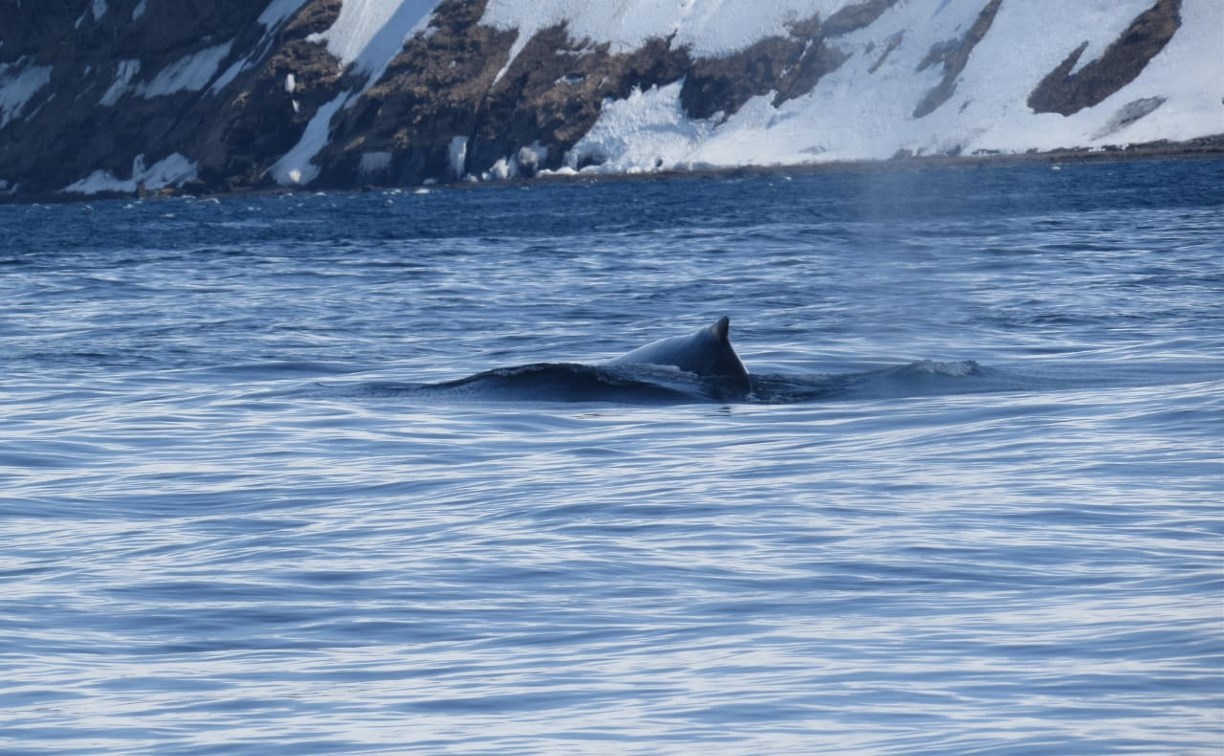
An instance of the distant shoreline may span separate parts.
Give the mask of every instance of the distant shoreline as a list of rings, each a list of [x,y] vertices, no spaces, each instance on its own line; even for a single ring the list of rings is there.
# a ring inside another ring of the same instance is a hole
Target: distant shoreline
[[[545,181],[578,181],[594,179],[623,180],[645,180],[660,178],[747,176],[836,172],[883,172],[951,167],[1011,167],[1036,163],[1061,164],[1103,163],[1175,159],[1224,159],[1224,134],[1182,142],[1158,142],[1118,147],[1092,148],[1064,148],[1045,152],[1001,153],[986,155],[940,155],[896,157],[882,160],[858,160],[786,165],[737,166],[631,173],[584,173],[515,180],[511,183],[529,184]],[[463,186],[491,186],[502,182],[482,182],[475,184],[468,182]],[[450,187],[458,184],[439,185]]]
[[[844,172],[877,172],[906,171],[953,167],[1000,168],[1042,163],[1052,164],[1078,164],[1187,159],[1196,160],[1224,159],[1224,133],[1182,142],[1158,142],[1102,148],[1068,148],[1039,152],[956,155],[903,156],[882,160],[837,161],[788,165],[735,166],[628,173],[583,173],[488,181],[458,181],[425,185],[396,186],[392,185],[289,187],[270,186],[228,191],[189,191],[181,189],[167,189],[140,195],[134,192],[100,192],[92,195],[61,192],[25,195],[0,194],[0,204],[16,205],[85,203],[95,201],[143,199],[153,200],[187,197],[208,198],[231,198],[301,194],[321,192],[354,193],[400,189],[454,190],[600,181],[624,181],[687,178],[716,178]]]

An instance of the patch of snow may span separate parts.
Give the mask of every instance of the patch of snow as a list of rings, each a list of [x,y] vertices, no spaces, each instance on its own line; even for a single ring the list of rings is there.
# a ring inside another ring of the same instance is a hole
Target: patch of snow
[[[251,68],[253,60],[258,60],[266,53],[270,44],[272,35],[278,27],[297,12],[308,0],[272,0],[256,21],[265,28],[265,34],[253,51],[233,62],[208,88],[211,93],[216,94],[230,85],[242,72]]]
[[[934,0],[895,4],[871,25],[836,39],[837,46],[850,56],[840,68],[822,78],[812,92],[773,106],[773,92],[751,99],[729,118],[703,121],[687,117],[679,102],[680,82],[606,102],[594,127],[566,154],[565,166],[586,171],[629,173],[660,169],[795,164],[848,160],[887,159],[900,152],[918,155],[1017,152],[1171,139],[1182,140],[1224,132],[1224,107],[1221,103],[1219,30],[1224,28],[1224,4],[1214,0],[1183,0],[1181,29],[1134,81],[1098,105],[1068,116],[1032,112],[1026,101],[1039,82],[1085,40],[1097,55],[1112,43],[1151,0],[1078,0],[1073,4],[1044,0],[1002,4],[989,31],[972,52],[949,100],[921,119],[912,117],[917,105],[945,74],[941,66],[919,67],[934,45],[961,38],[982,10],[985,0],[946,0],[933,15]],[[591,34],[595,40],[631,42],[627,24],[611,24],[600,37],[588,25],[596,11],[550,0],[533,7],[572,14],[571,35]],[[694,24],[711,5],[695,0],[677,38],[696,32]],[[702,44],[707,49],[735,42],[734,37],[715,31]],[[502,23],[509,12],[506,0],[491,0],[490,9]],[[523,4],[517,12],[535,25],[556,18],[532,16]],[[762,18],[774,19],[782,3],[763,12]],[[707,29],[722,29],[721,21],[710,20]],[[822,6],[813,1],[801,17]],[[881,61],[879,51],[891,46],[890,54]],[[627,1],[616,7],[631,8],[641,4]]]
[[[140,1],[133,10],[131,18],[134,21],[142,17],[145,13],[147,9],[148,0],[140,0]]]
[[[1117,132],[1156,111],[1166,100],[1162,97],[1148,97],[1131,101],[1125,105],[1107,122],[1103,128],[1093,135],[1094,141]]]
[[[687,159],[694,164],[720,166],[797,164],[841,160],[888,159],[903,148],[919,155],[954,148],[961,131],[945,123],[943,116],[957,117],[958,96],[923,120],[911,117],[920,100],[943,79],[941,66],[919,67],[933,45],[958,38],[971,26],[984,5],[981,1],[953,0],[932,17],[930,2],[896,4],[870,26],[839,38],[838,45],[851,56],[838,70],[823,77],[811,93],[773,107],[773,93],[751,99],[724,122],[711,127]],[[901,40],[874,73],[870,72],[879,56],[865,54],[866,49],[880,50],[905,29]],[[956,93],[964,95],[962,83]]]
[[[467,149],[468,143],[468,137],[460,136],[456,136],[451,139],[448,152],[450,169],[453,175],[457,180],[465,176],[466,168]]]
[[[284,87],[285,86],[286,93],[292,94],[296,88],[296,82],[295,75],[291,72],[286,75]]]
[[[520,148],[515,157],[515,161],[521,170],[525,171],[529,174],[535,174],[547,160],[549,152],[548,147],[542,144],[537,140],[530,145]]]
[[[229,66],[209,87],[209,91],[214,94],[221,91],[232,83],[234,79],[250,66],[249,58],[241,58]]]
[[[635,88],[625,100],[605,101],[600,118],[594,126],[565,156],[564,165],[575,170],[585,162],[584,171],[607,173],[632,173],[689,166],[691,153],[710,135],[715,120],[689,119],[679,102],[683,81],[678,81],[662,87],[653,87],[645,91]]]
[[[132,89],[132,81],[139,73],[141,69],[141,62],[136,59],[126,59],[118,62],[114,81],[100,99],[99,104],[108,107],[115,105],[122,96]]]
[[[392,160],[392,153],[384,151],[371,152],[363,153],[361,157],[358,171],[361,178],[366,179],[374,177],[386,171],[390,168]]]
[[[227,87],[244,71],[248,70],[253,65],[252,61],[260,59],[268,50],[273,34],[278,27],[300,10],[307,0],[272,0],[256,20],[264,28],[265,34],[253,51],[233,62],[209,87],[209,91],[215,95]]]
[[[181,91],[201,91],[213,79],[220,64],[229,54],[233,43],[227,42],[183,57],[163,69],[150,81],[137,87],[136,92],[146,98],[171,94]]]
[[[97,21],[101,19],[108,11],[108,5],[107,0],[93,0],[91,10],[94,20]]]
[[[12,63],[0,63],[0,129],[4,128],[9,122],[21,116],[28,104],[50,81],[53,70],[52,66],[39,66],[28,63],[27,58],[23,57]]]
[[[306,0],[272,0],[256,21],[269,31],[280,25],[284,21],[295,13],[305,4]]]
[[[731,0],[621,0],[617,2],[594,2],[587,0],[489,0],[481,22],[502,29],[517,29],[518,33],[505,66],[498,75],[499,80],[533,36],[543,29],[565,22],[571,38],[610,43],[612,53],[623,53],[638,49],[650,38],[674,35],[672,46],[688,46],[697,57],[725,56],[768,36],[787,34],[787,24],[819,14],[822,18],[862,0]]]
[[[1091,124],[1085,124],[1084,128],[1097,128],[1124,108],[1126,103],[1140,99],[1164,97],[1166,101],[1150,114],[1127,125],[1103,141],[1112,142],[1140,143],[1164,139],[1183,141],[1198,137],[1224,133],[1224,61],[1221,57],[1221,31],[1224,27],[1224,4],[1211,0],[1184,0],[1181,10],[1182,25],[1164,50],[1156,56],[1133,82],[1092,110],[1096,113]]]
[[[1004,3],[996,20],[996,32],[985,37],[963,74],[960,86],[974,106],[958,119],[945,112],[937,127],[958,129],[964,135],[967,148],[1013,152],[1031,149],[1045,150],[1166,139],[1182,140],[1224,131],[1224,108],[1220,107],[1219,77],[1203,69],[1203,61],[1219,60],[1219,30],[1224,28],[1224,5],[1212,0],[1185,0],[1181,9],[1182,25],[1168,44],[1134,81],[1095,106],[1068,116],[1050,113],[1036,114],[1026,107],[1026,99],[1037,83],[1092,32],[1089,49],[1103,49],[1122,33],[1116,24],[1099,31],[1086,26],[1104,13],[1118,11],[1126,24],[1139,13],[1131,4],[1119,11],[1116,0],[1081,0],[1070,7],[1047,0],[1038,9]],[[1108,125],[1126,105],[1134,100],[1165,97],[1159,109],[1112,132]],[[1028,40],[1022,55],[1016,55],[1019,40]],[[1060,13],[1060,23],[1052,26],[1047,18]]]
[[[1085,29],[1093,30],[1091,35],[1085,35],[1081,41],[1089,43],[1070,72],[1074,74],[1087,64],[1098,58],[1113,41],[1119,38],[1135,17],[1153,6],[1153,0],[1116,0],[1108,4],[1089,5],[1081,11]]]
[[[34,118],[49,104],[55,100],[57,93],[53,92],[28,113],[23,112],[23,118],[27,121]]]
[[[109,171],[98,170],[86,177],[64,188],[61,192],[91,195],[101,192],[118,192],[129,193],[136,192],[142,184],[146,189],[155,191],[170,186],[179,186],[198,177],[198,165],[178,153],[173,153],[151,166],[146,167],[144,155],[138,155],[133,161],[132,171],[130,179],[120,179]]]
[[[346,90],[338,95],[331,101],[321,106],[306,127],[298,143],[275,163],[269,170],[275,181],[283,186],[302,186],[310,183],[317,177],[320,169],[312,161],[315,156],[327,146],[330,136],[330,120],[352,95],[352,91]]]
[[[489,170],[482,173],[481,178],[486,181],[495,180],[504,180],[517,177],[518,173],[518,167],[516,163],[503,157],[497,160]]]
[[[337,20],[328,30],[308,37],[310,41],[325,42],[330,53],[340,59],[343,63],[369,75],[368,86],[376,82],[413,33],[425,29],[428,18],[441,0],[344,0]]]

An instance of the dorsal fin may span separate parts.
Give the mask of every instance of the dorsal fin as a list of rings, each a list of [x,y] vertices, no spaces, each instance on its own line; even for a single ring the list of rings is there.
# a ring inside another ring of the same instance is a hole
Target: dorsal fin
[[[750,389],[747,370],[732,346],[729,337],[729,318],[724,316],[712,324],[703,328],[688,336],[675,336],[658,340],[611,360],[608,364],[617,365],[647,364],[673,367],[704,378],[713,377],[729,383],[744,394]]]

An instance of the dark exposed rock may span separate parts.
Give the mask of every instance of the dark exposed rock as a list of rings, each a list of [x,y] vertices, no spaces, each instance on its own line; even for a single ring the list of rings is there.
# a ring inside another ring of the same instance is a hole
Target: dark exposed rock
[[[486,166],[520,146],[539,141],[549,154],[540,167],[558,168],[564,152],[571,147],[596,123],[604,99],[624,99],[634,87],[647,88],[675,81],[683,76],[688,59],[685,51],[673,49],[668,39],[650,38],[643,47],[626,54],[611,54],[608,46],[572,41],[563,25],[543,30],[532,38],[482,104],[469,155],[474,167]]]
[[[445,0],[434,13],[428,34],[413,37],[390,64],[381,80],[334,120],[332,145],[320,158],[329,168],[322,179],[328,184],[348,185],[360,174],[362,154],[391,153],[391,163],[376,176],[365,177],[395,184],[416,184],[427,178],[454,178],[449,159],[450,142],[456,137],[467,137],[475,132],[480,110],[496,76],[507,59],[516,34],[478,25],[486,0]]]
[[[132,89],[146,83],[159,71],[188,56],[249,34],[261,9],[237,0],[219,2],[191,1],[184,12],[197,13],[214,25],[204,36],[166,4],[151,3],[146,14],[134,23],[131,18],[137,0],[113,0],[103,17],[95,19],[85,3],[48,2],[17,10],[9,9],[0,22],[6,55],[16,54],[51,70],[51,80],[32,100],[24,118],[9,123],[0,142],[0,169],[8,176],[18,176],[27,191],[56,190],[101,168],[123,178],[130,175],[135,158],[142,154],[149,165],[193,142],[198,124],[212,117],[215,110],[207,89],[146,97],[120,87],[103,103],[121,69],[130,71]],[[222,67],[237,56],[232,52],[221,63]]]
[[[772,102],[774,108],[788,100],[811,92],[817,85],[822,77],[838,69],[850,56],[839,49],[825,44],[823,39],[818,40],[814,39],[801,55],[794,66],[777,83],[777,93]]]
[[[940,82],[919,102],[912,114],[915,119],[929,115],[950,99],[955,91],[956,81],[965,67],[974,48],[984,37],[992,25],[1001,4],[1002,0],[990,0],[979,14],[973,25],[963,37],[934,46],[918,67],[919,72],[933,65],[941,65],[945,74]]]
[[[148,166],[177,151],[199,161],[204,184],[216,189],[259,183],[267,165],[295,143],[306,121],[334,90],[340,67],[321,45],[304,41],[308,34],[328,28],[335,20],[341,0],[315,0],[272,36],[256,22],[265,5],[244,0],[183,0],[173,3],[149,2],[142,16],[131,18],[139,0],[110,0],[106,14],[95,20],[85,3],[49,0],[22,10],[0,4],[1,52],[52,68],[51,80],[27,110],[26,117],[9,122],[0,139],[0,175],[19,178],[24,190],[34,193],[58,190],[100,168],[126,179],[139,155]],[[147,97],[138,90],[166,67],[202,51],[228,44],[228,53],[219,61],[214,78],[245,59],[248,68],[223,89],[189,89]],[[294,72],[299,84],[293,96],[285,91],[285,75]],[[134,72],[127,87],[112,88],[123,70]]]
[[[752,97],[775,91],[774,106],[812,91],[824,76],[838,69],[850,56],[827,41],[868,26],[895,4],[898,0],[868,0],[841,9],[822,22],[818,15],[790,24],[787,36],[775,36],[762,39],[745,49],[724,57],[693,60],[686,74],[680,100],[687,113],[698,118],[708,118],[718,113],[733,114]]]
[[[873,23],[885,12],[896,4],[899,0],[866,0],[859,3],[845,7],[830,15],[823,25],[822,31],[826,37],[834,37],[841,36],[866,27]]]
[[[1105,125],[1094,135],[1094,139],[1110,135],[1135,122],[1145,117],[1159,108],[1167,99],[1159,96],[1138,99],[1128,103],[1118,110]]]
[[[885,48],[869,68],[868,72],[873,74],[877,72],[894,50],[899,47],[904,38],[904,31],[899,31],[890,37],[887,42]]]
[[[1170,40],[1181,24],[1180,12],[1181,0],[1158,0],[1152,7],[1137,16],[1119,38],[1112,43],[1098,59],[1088,63],[1075,73],[1071,73],[1088,45],[1085,41],[1038,84],[1027,100],[1028,106],[1038,113],[1059,113],[1067,117],[1087,107],[1093,107],[1134,80]]]
[[[321,159],[331,167],[324,181],[345,185],[372,161],[365,156],[390,153],[388,168],[365,178],[397,184],[414,184],[426,179],[456,179],[467,173],[480,174],[505,158],[510,174],[531,174],[543,168],[558,168],[565,153],[596,122],[604,99],[626,97],[634,87],[647,88],[681,79],[688,61],[687,52],[672,48],[668,40],[656,38],[630,53],[612,54],[608,45],[573,39],[564,25],[542,29],[528,40],[514,60],[506,65],[517,34],[478,24],[486,0],[445,0],[434,13],[429,33],[410,39],[379,82],[338,118],[332,146]],[[461,154],[460,165],[452,165],[452,159]]]
[[[810,58],[806,79],[819,78],[821,71],[818,59],[823,57],[818,50],[812,56],[807,55],[811,47],[823,48],[823,40],[818,42],[792,35],[770,37],[760,40],[747,48],[724,57],[693,60],[689,68],[679,98],[686,112],[695,118],[709,118],[721,112],[724,116],[734,113],[751,98],[777,89],[784,76],[804,58]]]
[[[564,155],[597,122],[604,100],[626,98],[634,88],[647,89],[684,79],[680,104],[696,119],[736,112],[749,98],[777,90],[776,103],[809,92],[824,74],[836,69],[847,56],[824,43],[827,38],[848,33],[873,22],[898,0],[868,0],[837,12],[823,26],[817,17],[791,25],[788,36],[767,38],[745,50],[723,58],[696,58],[667,38],[652,38],[634,52],[612,53],[609,45],[573,38],[564,24],[542,29],[523,45],[515,60],[506,63],[517,34],[480,25],[486,0],[446,0],[435,10],[429,33],[410,39],[377,85],[336,118],[332,146],[319,159],[326,167],[324,183],[345,186],[356,180],[412,185],[426,179],[454,179],[465,173],[482,174],[503,159],[510,176],[560,167]]]
[[[295,145],[309,121],[322,105],[333,99],[342,90],[341,67],[323,45],[307,40],[308,35],[328,29],[335,21],[340,9],[340,0],[314,0],[277,32],[273,50],[268,59],[240,78],[224,92],[224,105],[207,125],[194,155],[199,159],[201,177],[207,185],[229,189],[268,182],[265,174],[270,164]],[[294,92],[287,92],[285,83],[288,74],[293,74],[295,82]]]

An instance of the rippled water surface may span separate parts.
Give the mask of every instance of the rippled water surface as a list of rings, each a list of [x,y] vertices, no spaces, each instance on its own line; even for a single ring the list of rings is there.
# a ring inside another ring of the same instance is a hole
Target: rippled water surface
[[[16,752],[827,753],[1221,753],[1224,733],[1224,161],[1182,161],[504,186],[499,188],[0,207],[0,750]],[[658,338],[691,332],[725,315],[754,383],[747,397],[712,395],[675,370],[634,377],[647,391],[609,391],[601,368],[550,368],[543,379],[504,367],[598,363]]]

